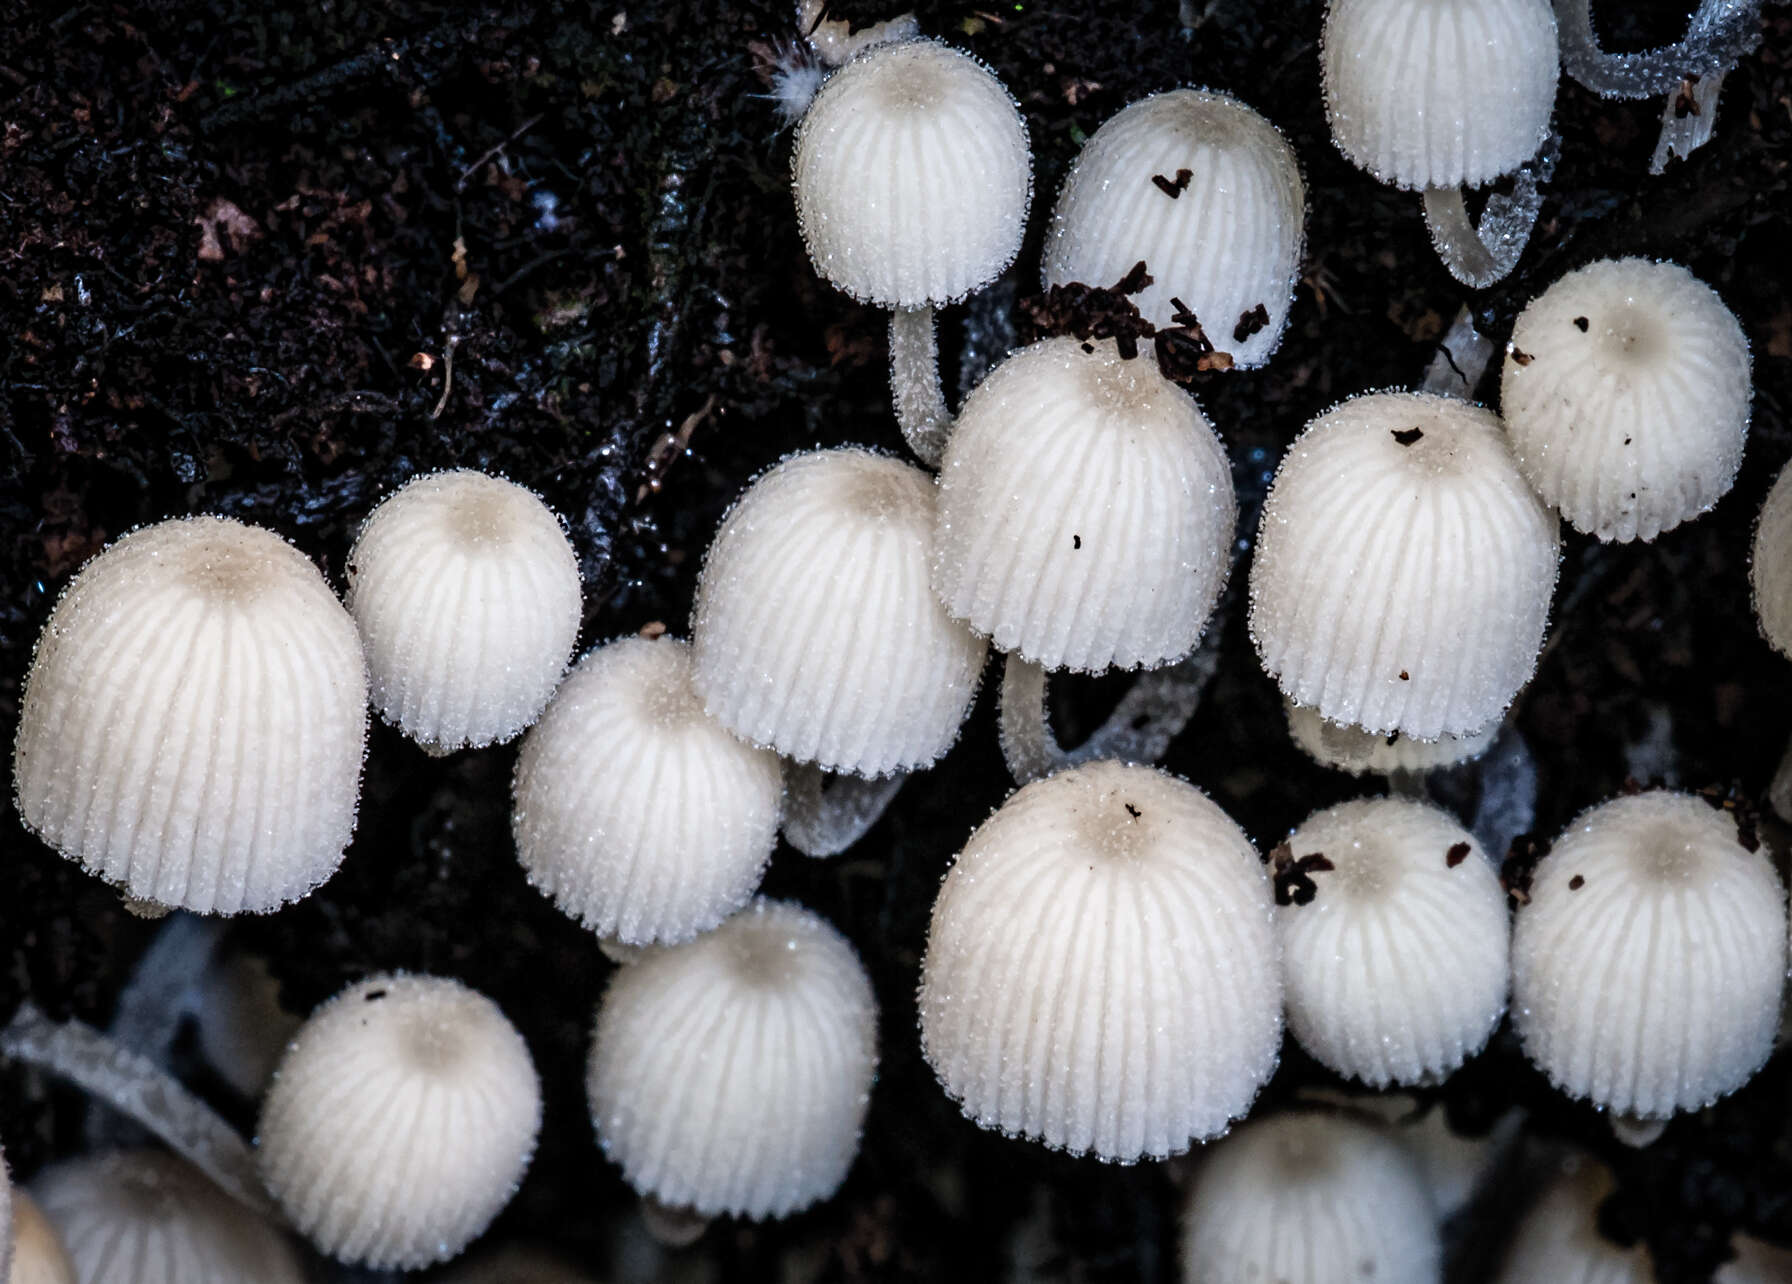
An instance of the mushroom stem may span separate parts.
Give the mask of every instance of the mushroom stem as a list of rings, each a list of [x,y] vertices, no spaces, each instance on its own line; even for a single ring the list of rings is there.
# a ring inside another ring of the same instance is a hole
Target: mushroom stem
[[[1769,788],[1768,801],[1772,811],[1783,820],[1792,820],[1792,742],[1789,742]]]
[[[938,468],[952,420],[940,383],[933,307],[893,309],[890,324],[891,387],[896,415],[906,441],[920,462],[930,468]]]
[[[797,7],[797,23],[822,65],[829,68],[842,66],[865,49],[877,44],[919,36],[919,21],[913,13],[905,13],[854,32],[848,20],[826,18],[827,0],[799,0]]]
[[[1645,1148],[1657,1140],[1665,1130],[1668,1121],[1664,1119],[1642,1118],[1614,1112],[1607,1119],[1614,1138],[1624,1145],[1635,1148]]]
[[[55,1024],[27,1001],[0,1034],[0,1055],[43,1069],[66,1079],[112,1106],[162,1139],[172,1150],[195,1165],[228,1194],[258,1214],[271,1215],[250,1148],[229,1124],[170,1075],[144,1057],[118,1045],[102,1033],[76,1020]]]
[[[1467,305],[1462,305],[1448,331],[1439,343],[1438,350],[1429,364],[1421,391],[1473,401],[1474,391],[1481,381],[1494,350],[1494,343],[1476,329],[1472,313]]]
[[[704,1234],[711,1220],[691,1208],[666,1205],[649,1194],[642,1198],[639,1206],[643,1222],[654,1240],[667,1248],[676,1249],[684,1248],[696,1242]]]
[[[1488,197],[1479,226],[1468,216],[1461,187],[1424,189],[1424,213],[1434,247],[1453,278],[1475,289],[1487,288],[1510,274],[1527,244],[1541,206],[1541,178],[1528,167],[1517,172],[1513,191],[1508,195],[1496,193]]]
[[[783,829],[785,839],[800,852],[811,857],[830,857],[846,851],[876,823],[907,779],[907,773],[871,778],[831,773],[814,764],[786,762],[787,795]]]
[[[1555,0],[1563,70],[1584,87],[1607,98],[1643,98],[1677,92],[1685,80],[1719,79],[1759,42],[1761,0],[1703,0],[1690,22],[1685,38],[1677,44],[1652,50],[1607,55],[1600,49],[1592,27],[1591,0]]]
[[[1017,783],[1024,784],[1070,767],[1105,758],[1144,765],[1158,762],[1196,711],[1203,691],[1218,665],[1218,647],[1204,645],[1179,662],[1142,673],[1101,727],[1076,748],[1063,750],[1049,727],[1046,711],[1046,673],[1040,666],[1012,652],[1006,658],[1000,704],[1000,737],[1004,758]]]
[[[1650,166],[1650,174],[1662,174],[1671,160],[1685,158],[1709,141],[1715,129],[1717,108],[1725,74],[1720,72],[1699,79],[1694,83],[1690,95],[1683,98],[1678,92],[1670,96],[1663,111],[1662,128]]]
[[[1430,797],[1427,787],[1428,772],[1408,769],[1396,769],[1388,773],[1386,778],[1390,796],[1420,802],[1430,802]]]

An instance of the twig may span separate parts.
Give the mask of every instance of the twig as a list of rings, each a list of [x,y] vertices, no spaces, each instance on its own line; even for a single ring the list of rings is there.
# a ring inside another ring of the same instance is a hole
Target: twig
[[[457,335],[449,335],[444,356],[444,387],[440,398],[430,415],[431,420],[439,418],[443,411],[451,393],[453,377],[453,361],[455,350],[461,338]]]
[[[455,192],[462,192],[473,174],[542,119],[542,114],[537,114],[527,120],[505,139],[489,149],[464,169],[455,184]]]

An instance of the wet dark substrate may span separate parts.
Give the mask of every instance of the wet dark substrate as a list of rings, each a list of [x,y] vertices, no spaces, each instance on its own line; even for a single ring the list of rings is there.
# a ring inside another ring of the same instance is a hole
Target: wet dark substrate
[[[421,470],[457,463],[501,471],[540,490],[567,519],[587,577],[586,645],[660,619],[682,631],[698,560],[719,513],[746,479],[795,446],[861,441],[897,447],[884,384],[884,318],[817,283],[798,241],[764,61],[792,34],[785,5],[477,5],[300,0],[160,2],[0,8],[0,646],[0,738],[10,741],[32,640],[79,562],[133,525],[184,512],[224,512],[273,526],[320,560],[336,584],[356,524],[384,490]],[[1649,760],[1684,784],[1763,793],[1792,722],[1792,667],[1758,639],[1749,609],[1745,559],[1752,517],[1791,447],[1792,308],[1780,259],[1792,237],[1792,17],[1770,10],[1766,43],[1727,84],[1715,143],[1658,180],[1645,175],[1661,104],[1605,104],[1566,84],[1557,103],[1564,153],[1535,243],[1511,280],[1470,300],[1502,341],[1516,308],[1564,270],[1605,254],[1677,258],[1723,293],[1755,345],[1756,411],[1742,478],[1714,513],[1649,545],[1608,549],[1568,536],[1550,648],[1515,717],[1540,773],[1535,828],[1545,835],[1621,786],[1654,719],[1667,718],[1672,749]],[[1232,452],[1249,532],[1270,468],[1304,420],[1345,394],[1415,381],[1464,294],[1431,256],[1415,198],[1380,188],[1333,152],[1317,100],[1318,5],[1185,5],[1149,5],[922,6],[925,26],[988,59],[1022,102],[1037,151],[1034,219],[1022,260],[988,300],[946,313],[946,364],[974,371],[1001,345],[1036,272],[1043,215],[1081,138],[1133,97],[1186,82],[1237,92],[1289,132],[1310,182],[1309,260],[1283,348],[1266,370],[1211,379],[1198,392]],[[951,853],[1006,792],[987,691],[944,768],[910,783],[887,818],[846,858],[818,863],[781,850],[766,886],[828,914],[859,946],[883,1002],[884,1058],[861,1159],[838,1197],[786,1224],[719,1226],[674,1266],[749,1281],[801,1260],[831,1279],[991,1277],[1022,1219],[1042,1215],[1055,1246],[1045,1279],[1171,1279],[1176,1191],[1165,1166],[1102,1167],[982,1133],[959,1118],[918,1056],[912,996],[930,903]],[[403,967],[455,974],[495,997],[527,1035],[547,1086],[548,1129],[528,1182],[493,1234],[547,1241],[595,1269],[611,1262],[631,1195],[592,1145],[580,1080],[590,1015],[609,969],[585,934],[527,887],[511,855],[506,804],[513,748],[432,760],[385,728],[373,730],[359,835],[339,876],[302,905],[233,927],[233,940],[268,957],[290,1007],[302,1012],[368,969]],[[1487,1053],[1432,1095],[1467,1129],[1523,1103],[1533,1135],[1592,1145],[1620,1167],[1608,1230],[1649,1239],[1663,1280],[1704,1279],[1735,1225],[1792,1244],[1791,1057],[1642,1153],[1617,1150],[1597,1115],[1551,1094],[1503,1030]],[[0,824],[0,1017],[22,1000],[101,1024],[154,929],[124,915],[114,895],[27,837],[10,814]],[[1213,794],[1266,849],[1306,814],[1359,788],[1298,756],[1233,608],[1218,682],[1168,763]],[[0,1070],[0,1135],[21,1174],[81,1145],[82,1101]],[[1480,1279],[1520,1193],[1497,1199],[1461,1224],[1457,1279]],[[1637,47],[1677,35],[1683,7],[1642,4],[1607,41]],[[1063,697],[1059,725],[1072,737],[1113,692],[1091,683]],[[1328,1076],[1290,1049],[1264,1107]],[[1474,805],[1471,772],[1451,798]]]

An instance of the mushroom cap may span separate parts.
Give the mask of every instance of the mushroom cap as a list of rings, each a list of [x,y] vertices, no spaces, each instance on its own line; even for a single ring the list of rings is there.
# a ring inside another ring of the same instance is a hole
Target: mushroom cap
[[[1506,1006],[1509,932],[1506,898],[1492,863],[1471,833],[1440,808],[1403,799],[1373,798],[1344,802],[1310,816],[1287,840],[1294,857],[1321,852],[1333,868],[1312,875],[1317,889],[1310,903],[1279,905],[1276,914],[1289,1030],[1310,1054],[1340,1074],[1379,1087],[1445,1077],[1486,1043]]]
[[[1588,1155],[1571,1155],[1517,1227],[1496,1284],[1628,1284],[1656,1284],[1656,1275],[1647,1249],[1641,1242],[1625,1249],[1602,1237],[1596,1225],[1597,1209],[1615,1187],[1609,1169]]]
[[[1228,95],[1181,88],[1134,102],[1109,119],[1085,143],[1063,185],[1044,246],[1042,278],[1046,287],[1074,282],[1110,286],[1143,260],[1153,283],[1131,297],[1142,315],[1159,329],[1172,327],[1178,298],[1200,319],[1217,347],[1230,351],[1238,367],[1264,365],[1281,341],[1300,268],[1305,216],[1304,186],[1295,154],[1274,126],[1251,108]],[[1260,325],[1253,315],[1260,305],[1265,313]]]
[[[949,871],[933,910],[919,993],[922,1050],[947,1092],[976,1124],[1119,1163],[1169,1155],[1222,1131],[1245,1111],[1275,1066],[1283,1027],[1269,882],[1249,839],[1221,809],[1193,786],[1152,768],[1099,761],[1028,784],[1010,797],[971,837]]]
[[[956,422],[941,465],[933,540],[933,584],[948,612],[1007,652],[1015,651],[1048,669],[1153,666],[1178,659],[1196,646],[1229,571],[1238,513],[1226,451],[1191,396],[1161,376],[1151,356],[1123,360],[1110,339],[1091,346],[1066,337],[1046,339],[1009,356],[972,392]]]
[[[949,749],[974,697],[987,644],[948,615],[928,584],[937,490],[928,474],[904,462],[863,449],[845,448],[793,454],[756,480],[729,511],[706,555],[693,612],[693,682],[711,716],[742,739],[833,771],[875,776],[927,766]]]
[[[748,901],[776,844],[782,797],[781,769],[776,753],[744,744],[705,713],[692,685],[690,649],[682,640],[622,638],[589,652],[558,690],[542,719],[524,740],[515,771],[513,830],[521,862],[531,882],[592,931],[625,944],[677,943],[715,926]]]
[[[1295,1111],[1253,1120],[1212,1146],[1189,1194],[1184,1216],[1181,1247],[1182,1278],[1204,1284],[1255,1284],[1262,1281],[1299,1281],[1303,1284],[1353,1284],[1371,1276],[1380,1284],[1434,1284],[1441,1276],[1441,1247],[1433,1208],[1413,1159],[1381,1129],[1338,1114]]]
[[[1534,488],[1572,527],[1606,541],[1648,540],[1710,509],[1730,489],[1741,463],[1749,419],[1751,358],[1741,326],[1712,289],[1679,265],[1629,258],[1595,262],[1563,276],[1529,304],[1516,320],[1502,373],[1501,410],[1520,469]]]
[[[349,606],[365,642],[374,704],[383,718],[435,755],[510,740],[536,720],[567,667],[579,627],[582,608],[579,566],[558,518],[534,493],[512,482],[472,470],[456,469],[416,477],[382,501],[367,519],[348,558]]]
[[[1751,580],[1753,602],[1761,631],[1771,645],[1783,655],[1792,657],[1792,465],[1782,469],[1764,502],[1754,535]]]
[[[1481,186],[1521,166],[1538,151],[1547,134],[1558,82],[1558,54],[1555,15],[1549,0],[1332,0],[1324,22],[1321,59],[1324,96],[1334,142],[1349,160],[1383,182],[1405,189]]]
[[[1765,852],[1744,850],[1734,818],[1693,795],[1656,791],[1613,799],[1579,815],[1533,872],[1529,902],[1517,914],[1512,945],[1513,1021],[1527,1054],[1564,1093],[1629,1116],[1654,1120],[1706,1105],[1746,1083],[1772,1050],[1787,962],[1787,916],[1784,889]]]
[[[274,533],[223,517],[173,519],[135,530],[88,562],[64,591],[40,637],[25,688],[14,758],[16,799],[21,818],[48,844],[134,898],[201,913],[267,912],[307,894],[337,869],[354,828],[366,727],[367,680],[353,623],[312,562]]]
[[[1026,128],[1016,104],[992,72],[972,57],[936,40],[912,40],[873,46],[827,79],[798,127],[793,165],[795,201],[802,234],[817,273],[850,296],[889,309],[951,303],[993,280],[1012,262],[1022,242],[1031,190],[1031,161]]]
[[[1783,1284],[1792,1278],[1792,1250],[1767,1243],[1745,1233],[1734,1232],[1730,1243],[1736,1256],[1718,1268],[1713,1278],[1713,1284]]]
[[[11,1232],[7,1233],[4,1214],[0,1214],[0,1279],[9,1284],[79,1284],[79,1278],[59,1235],[29,1194],[21,1189],[13,1192]],[[0,1173],[0,1186],[4,1186],[4,1176]]]
[[[1315,710],[1284,700],[1291,740],[1306,754],[1320,764],[1358,777],[1367,774],[1388,775],[1398,771],[1424,772],[1476,759],[1486,753],[1499,734],[1501,723],[1497,720],[1480,732],[1423,742],[1399,733],[1370,733],[1359,727],[1328,721]]]
[[[291,1245],[275,1226],[236,1202],[184,1161],[157,1150],[115,1152],[66,1160],[45,1170],[34,1182],[34,1192],[46,1217],[60,1236],[81,1284],[304,1284],[305,1274]]]
[[[1520,476],[1496,416],[1462,401],[1421,393],[1381,392],[1346,401],[1317,417],[1291,445],[1272,484],[1262,516],[1251,574],[1250,629],[1263,665],[1288,697],[1329,720],[1425,740],[1478,733],[1496,721],[1535,668],[1557,571],[1557,521]]]
[[[288,1218],[319,1250],[340,1261],[380,1269],[412,1270],[453,1257],[479,1236],[513,1195],[532,1157],[541,1120],[540,1084],[523,1039],[493,1002],[454,979],[393,973],[360,980],[317,1009],[296,1034],[264,1098],[258,1126],[258,1157],[264,1182]]]
[[[587,1076],[588,1100],[599,1143],[634,1189],[667,1205],[685,1207],[705,1216],[782,1217],[828,1197],[843,1181],[856,1154],[877,1061],[877,1010],[869,979],[850,943],[823,918],[798,905],[759,898],[714,931],[682,945],[653,950],[614,973],[598,1011]]]

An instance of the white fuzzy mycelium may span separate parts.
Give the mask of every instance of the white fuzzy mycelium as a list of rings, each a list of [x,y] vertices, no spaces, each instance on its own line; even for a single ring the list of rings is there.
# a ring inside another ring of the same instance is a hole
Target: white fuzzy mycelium
[[[1540,495],[1573,527],[1605,541],[1649,540],[1711,508],[1729,490],[1740,466],[1750,414],[1750,357],[1741,325],[1713,290],[1680,265],[1631,258],[1599,261],[1565,275],[1529,304],[1516,321],[1503,369],[1500,408],[1521,470]]]
[[[1644,1244],[1621,1247],[1601,1236],[1596,1222],[1599,1206],[1615,1187],[1609,1169],[1589,1156],[1574,1155],[1564,1160],[1561,1171],[1548,1183],[1515,1232],[1496,1284],[1656,1284],[1657,1277]]]
[[[1441,1253],[1435,1213],[1414,1160],[1383,1129],[1344,1115],[1296,1111],[1253,1120],[1210,1148],[1185,1208],[1181,1248],[1182,1278],[1192,1284],[1263,1284],[1288,1280],[1308,1284],[1435,1284],[1440,1277]]]
[[[79,1284],[79,1278],[59,1235],[27,1190],[19,1189],[12,1192],[12,1218],[9,1244],[4,1215],[0,1215],[0,1280],[7,1284]],[[7,1255],[10,1246],[10,1267]],[[0,1186],[5,1178],[0,1174]]]
[[[1139,261],[1145,261],[1152,283],[1132,298],[1145,318],[1160,329],[1174,325],[1176,298],[1200,319],[1210,339],[1244,368],[1265,363],[1281,340],[1301,262],[1305,212],[1304,186],[1294,153],[1273,125],[1248,106],[1226,95],[1182,88],[1134,102],[1103,124],[1085,144],[1062,188],[1044,248],[1043,279],[1046,287],[1073,282],[1112,287]]]
[[[1245,1112],[1276,1064],[1283,1022],[1268,878],[1247,837],[1227,815],[1196,788],[1151,768],[1100,761],[1029,784],[1010,797],[972,836],[947,876],[933,910],[919,996],[922,1050],[947,1092],[976,1124],[1119,1163],[1169,1155],[1219,1133]]]
[[[675,943],[712,928],[749,899],[776,844],[782,794],[781,770],[776,754],[737,740],[705,712],[692,686],[690,650],[683,641],[666,637],[619,639],[588,653],[558,690],[542,719],[524,740],[515,771],[513,827],[520,859],[531,882],[598,935],[626,944]]]
[[[1429,805],[1393,797],[1339,803],[1308,818],[1286,841],[1295,859],[1319,853],[1332,867],[1310,875],[1316,889],[1310,902],[1279,905],[1276,912],[1289,1030],[1310,1054],[1340,1074],[1379,1087],[1444,1077],[1485,1044],[1506,1005],[1509,930],[1506,899],[1493,866],[1475,838],[1446,812]]]
[[[877,1060],[877,1008],[868,977],[849,942],[821,917],[798,905],[760,898],[714,931],[683,945],[650,951],[616,971],[600,1005],[587,1074],[589,1106],[600,1145],[634,1188],[663,1205],[691,1210],[700,1216],[782,1217],[830,1196],[844,1179],[856,1154]]]
[[[707,552],[692,617],[693,683],[710,714],[741,738],[829,770],[874,776],[926,766],[949,749],[974,696],[987,648],[983,640],[947,615],[928,582],[937,501],[934,481],[917,467],[863,449],[844,448],[791,455],[755,481],[732,508]]]
[[[306,1277],[296,1253],[279,1229],[226,1195],[186,1162],[160,1151],[120,1151],[64,1161],[42,1172],[32,1186],[42,1210],[61,1239],[81,1284],[304,1284]]]
[[[817,273],[852,297],[888,308],[911,308],[955,301],[998,276],[1016,256],[1023,236],[1031,187],[1031,163],[1026,127],[1016,106],[996,76],[970,56],[931,39],[875,45],[827,79],[799,126],[793,166],[795,201],[802,233]]]
[[[1351,399],[1318,416],[1288,448],[1266,500],[1251,571],[1250,629],[1263,665],[1290,699],[1335,722],[1427,740],[1480,733],[1496,720],[1531,674],[1541,646],[1558,560],[1557,522],[1520,475],[1496,416],[1459,400],[1427,394],[1388,392]]]
[[[1387,775],[1397,772],[1424,772],[1475,759],[1484,754],[1498,736],[1500,725],[1497,721],[1479,733],[1421,741],[1399,733],[1371,733],[1355,726],[1328,721],[1312,708],[1305,708],[1285,699],[1285,707],[1291,739],[1302,751],[1322,765],[1358,776],[1369,774]]]
[[[483,1232],[517,1188],[533,1154],[542,1114],[539,1081],[523,1039],[492,1001],[451,978],[397,974],[357,981],[317,1010],[294,1037],[263,1102],[258,1128],[258,1157],[265,1184],[287,1217],[320,1251],[340,1261],[380,1269],[415,1269],[454,1257]]]
[[[1514,1023],[1527,1054],[1562,1091],[1628,1117],[1658,1119],[1706,1105],[1746,1083],[1767,1057],[1775,1039],[1787,959],[1787,916],[1784,890],[1765,850],[1745,850],[1735,818],[1694,795],[1656,791],[1611,800],[1579,815],[1533,872],[1529,903],[1517,913],[1512,950]]]
[[[1187,654],[1197,644],[1229,570],[1237,512],[1227,453],[1192,397],[1161,376],[1151,355],[1124,360],[1109,339],[1090,346],[1064,336],[1044,340],[1009,356],[977,387],[959,415],[942,462],[933,543],[933,583],[947,610],[1004,651],[1015,651],[1046,669],[1156,666]]]
[[[205,913],[267,912],[305,895],[334,872],[353,833],[366,728],[367,685],[354,624],[312,562],[274,533],[221,517],[174,519],[132,532],[87,563],[67,588],[43,630],[25,686],[14,760],[16,800],[23,822],[58,851],[138,900]]]
[[[415,478],[386,499],[369,516],[348,559],[349,604],[366,646],[374,704],[382,716],[434,755],[509,740],[535,721],[566,669],[581,621],[581,582],[576,558],[558,519],[537,496],[515,482],[460,468]]]
[[[1771,645],[1782,654],[1792,657],[1792,465],[1782,469],[1764,502],[1754,535],[1751,574],[1752,595],[1757,619],[1763,634]]]
[[[1325,17],[1322,48],[1323,89],[1334,142],[1351,161],[1384,183],[1407,189],[1481,186],[1519,167],[1537,152],[1546,135],[1556,93],[1558,62],[1555,15],[1549,0],[1333,0]]]

